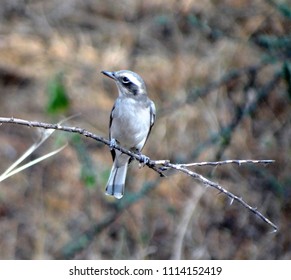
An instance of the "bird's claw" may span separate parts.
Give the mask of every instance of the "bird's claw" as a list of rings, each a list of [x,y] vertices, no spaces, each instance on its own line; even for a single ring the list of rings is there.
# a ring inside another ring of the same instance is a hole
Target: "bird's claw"
[[[140,161],[139,165],[140,167],[144,167],[150,160],[150,158],[144,155],[140,155]]]

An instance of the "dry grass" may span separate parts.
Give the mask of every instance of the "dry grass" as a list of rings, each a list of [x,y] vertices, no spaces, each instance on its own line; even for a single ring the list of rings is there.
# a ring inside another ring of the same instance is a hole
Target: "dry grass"
[[[0,13],[0,104],[1,116],[43,121],[58,121],[65,116],[50,116],[46,112],[48,82],[58,73],[62,72],[71,103],[70,110],[63,115],[82,114],[71,123],[105,136],[108,132],[108,121],[111,108],[117,93],[115,87],[100,74],[101,70],[130,69],[139,73],[146,82],[150,96],[157,104],[158,118],[144,152],[152,158],[185,162],[237,158],[276,159],[276,164],[265,167],[220,167],[216,169],[202,168],[196,169],[256,206],[281,228],[277,234],[269,234],[270,229],[239,205],[230,205],[226,198],[188,178],[174,174],[165,179],[159,179],[157,174],[147,168],[139,169],[134,162],[129,169],[127,183],[127,194],[138,191],[149,181],[156,184],[155,189],[120,215],[115,221],[94,237],[88,246],[73,257],[83,259],[291,259],[290,155],[291,151],[290,102],[285,81],[281,78],[259,103],[251,114],[238,119],[236,112],[252,102],[282,67],[283,61],[290,57],[290,49],[272,49],[256,43],[259,36],[287,36],[291,27],[291,21],[264,0],[248,1],[197,1],[193,0],[173,1],[121,1],[33,0],[28,2],[3,0]],[[61,255],[63,247],[104,218],[115,209],[113,203],[103,192],[111,165],[110,153],[107,148],[86,139],[78,147],[68,134],[55,135],[38,153],[42,154],[51,150],[66,137],[72,143],[61,154],[3,182],[0,187],[0,259],[53,259]],[[5,170],[37,137],[37,130],[2,124],[0,128],[0,170]],[[259,65],[267,57],[273,61],[254,74],[242,73],[220,86],[216,86],[192,102],[188,95],[197,87],[203,88],[229,74],[233,69]],[[85,162],[80,159],[80,146],[83,153],[91,159],[96,176],[96,185],[88,187],[81,178],[80,171]],[[225,135],[212,142],[206,141],[237,119],[237,123],[231,130],[229,140]]]

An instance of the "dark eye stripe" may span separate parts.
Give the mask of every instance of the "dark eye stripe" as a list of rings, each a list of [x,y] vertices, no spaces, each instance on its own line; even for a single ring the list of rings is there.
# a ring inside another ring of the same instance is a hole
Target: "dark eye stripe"
[[[121,77],[118,79],[122,82],[123,86],[127,88],[133,95],[137,95],[139,92],[139,87],[131,81],[128,77],[124,76],[122,77]]]

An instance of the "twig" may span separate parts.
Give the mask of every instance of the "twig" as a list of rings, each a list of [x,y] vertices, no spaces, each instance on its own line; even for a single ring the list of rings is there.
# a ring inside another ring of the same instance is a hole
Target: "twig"
[[[193,163],[181,164],[179,165],[183,167],[202,166],[218,166],[230,164],[236,164],[240,166],[244,164],[268,164],[276,162],[273,160],[254,160],[250,159],[248,160],[230,160],[211,162],[203,162]]]
[[[77,133],[89,138],[93,139],[106,145],[112,148],[112,144],[109,143],[112,143],[108,140],[102,137],[92,133],[82,128],[78,127],[71,127],[62,125],[58,123],[59,124],[54,124],[36,121],[30,121],[22,119],[14,118],[8,118],[0,117],[0,124],[6,123],[17,124],[26,126],[31,127],[35,127],[47,129],[52,129],[59,130],[72,133]],[[124,148],[116,144],[113,147],[113,148],[118,150],[130,156],[135,159],[141,163],[144,163],[144,159],[141,154],[138,154]],[[157,167],[154,161],[149,160],[147,164],[148,166],[158,173],[159,173],[161,177],[165,176],[163,173],[161,168],[157,168]]]
[[[161,175],[159,176],[165,176],[163,171],[167,169],[173,169],[188,175],[201,182],[205,185],[216,189],[228,196],[232,201],[236,201],[260,218],[266,223],[273,227],[274,231],[278,231],[278,227],[273,223],[254,207],[251,206],[247,203],[241,198],[228,191],[218,184],[209,180],[200,174],[186,168],[187,166],[216,165],[228,164],[233,163],[238,164],[253,163],[251,164],[262,163],[266,164],[274,162],[271,160],[231,160],[219,162],[210,163],[210,162],[195,163],[185,164],[174,164],[167,160],[161,161],[156,161],[149,159],[146,163],[147,166],[155,171]],[[110,146],[110,141],[100,136],[98,136],[84,129],[78,127],[74,127],[64,126],[60,124],[53,124],[35,121],[29,121],[21,119],[11,118],[6,118],[0,117],[0,123],[7,123],[23,125],[30,127],[38,127],[46,129],[52,129],[59,130],[72,133],[77,133],[103,143],[108,146]],[[140,154],[133,152],[118,145],[115,145],[113,148],[118,150],[130,156],[135,159],[141,163],[143,163],[144,156]]]

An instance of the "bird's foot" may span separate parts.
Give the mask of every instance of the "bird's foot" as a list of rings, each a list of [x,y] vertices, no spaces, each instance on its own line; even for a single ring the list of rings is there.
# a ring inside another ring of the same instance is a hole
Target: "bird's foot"
[[[150,160],[150,158],[144,155],[140,154],[140,161],[139,166],[140,168],[145,166]]]
[[[117,143],[116,139],[112,138],[110,141],[110,146],[109,144],[110,150],[113,150]]]

